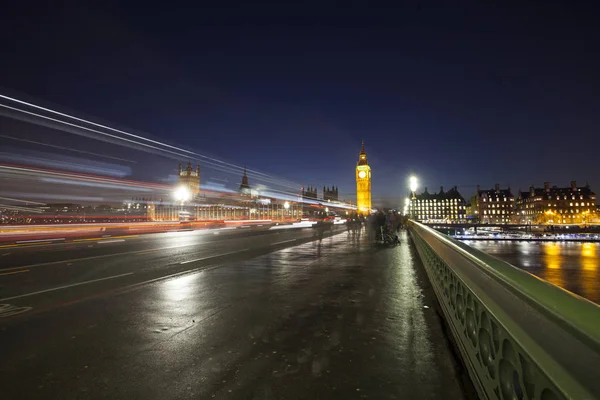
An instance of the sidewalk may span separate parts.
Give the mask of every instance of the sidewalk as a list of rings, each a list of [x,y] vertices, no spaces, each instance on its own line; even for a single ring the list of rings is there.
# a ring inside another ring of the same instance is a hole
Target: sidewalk
[[[278,352],[295,361],[288,364],[281,362],[273,366],[272,376],[257,379],[254,399],[349,399],[353,398],[390,399],[464,399],[456,364],[434,306],[435,299],[424,271],[407,235],[402,233],[400,246],[393,248],[374,247],[365,242],[366,234],[357,244],[348,243],[346,234],[338,235],[329,243],[325,240],[321,252],[321,259],[315,260],[309,279],[324,283],[313,297],[313,301],[302,310],[292,315],[284,326],[284,330],[294,332],[293,336],[277,345]],[[272,264],[280,264],[286,251],[272,257],[279,259]]]
[[[209,270],[153,283],[132,291],[72,305],[60,310],[40,314],[0,334],[6,354],[0,365],[0,371],[4,379],[3,392],[7,398],[49,398],[174,399],[187,398],[254,399],[463,399],[456,367],[433,305],[432,293],[420,273],[416,255],[405,234],[401,234],[401,245],[394,248],[376,248],[363,241],[353,242],[343,233],[321,241],[303,244],[244,261],[216,266]],[[47,339],[40,343],[38,334],[41,329]]]

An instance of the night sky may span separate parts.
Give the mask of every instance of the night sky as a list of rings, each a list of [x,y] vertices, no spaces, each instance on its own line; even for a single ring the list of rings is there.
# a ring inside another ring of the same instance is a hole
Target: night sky
[[[457,185],[466,198],[477,186],[491,187],[496,183],[522,189],[548,181],[566,187],[571,180],[588,181],[596,192],[600,192],[599,136],[600,116],[600,31],[597,27],[598,12],[567,1],[549,6],[530,1],[493,6],[483,1],[413,1],[397,7],[365,7],[366,2],[307,3],[299,5],[240,2],[212,2],[212,8],[190,8],[174,2],[105,2],[93,7],[77,1],[64,6],[18,2],[3,6],[0,18],[0,85],[2,92],[38,100],[84,116],[91,116],[242,165],[276,174],[306,185],[338,185],[341,192],[351,199],[355,191],[354,170],[363,138],[373,172],[374,203],[398,204],[406,192],[406,177],[413,171],[430,190]],[[133,166],[133,178],[152,167]],[[156,177],[170,172],[154,171]]]

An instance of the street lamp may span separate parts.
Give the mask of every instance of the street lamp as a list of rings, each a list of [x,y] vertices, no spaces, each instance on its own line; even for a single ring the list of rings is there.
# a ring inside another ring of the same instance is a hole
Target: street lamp
[[[184,202],[188,201],[191,197],[191,193],[189,189],[185,186],[181,186],[177,187],[174,192],[174,196],[176,200],[180,202],[180,212],[179,217],[181,221],[181,219],[183,211]]]
[[[416,191],[418,187],[418,181],[417,179],[414,175],[409,177],[409,188],[412,194],[412,200],[416,200]],[[412,213],[412,217],[414,220],[415,216],[415,205],[413,201]]]
[[[290,207],[290,205],[288,201],[285,201],[283,206],[285,210],[285,215],[287,218],[288,214],[288,211]]]
[[[411,176],[409,179],[409,188],[410,190],[413,194],[413,199],[415,198],[414,196],[416,191],[418,187],[418,181],[416,177],[415,176]]]
[[[179,201],[183,204],[184,202],[189,200],[191,196],[191,194],[188,188],[184,186],[180,186],[175,190],[174,195],[175,199]]]

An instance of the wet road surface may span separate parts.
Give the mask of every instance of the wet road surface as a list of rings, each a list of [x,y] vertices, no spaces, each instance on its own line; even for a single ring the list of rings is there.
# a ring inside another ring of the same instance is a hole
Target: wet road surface
[[[0,303],[13,307],[29,307],[35,311],[103,293],[112,290],[178,273],[212,266],[216,263],[231,260],[239,260],[267,253],[276,249],[312,240],[316,232],[314,229],[264,230],[251,228],[245,229],[186,231],[154,234],[85,239],[75,242],[5,248],[0,250]],[[336,227],[329,234],[341,231],[342,227]]]
[[[318,241],[296,245],[256,256],[246,254],[235,259],[224,259],[208,268],[137,286],[39,312],[28,312],[15,317],[0,319],[0,343],[3,349],[0,361],[0,376],[3,398],[69,399],[73,398],[148,399],[210,398],[231,399],[463,399],[457,365],[446,341],[441,323],[434,309],[433,295],[423,276],[415,251],[403,235],[400,247],[376,248],[362,241],[352,241],[343,233]]]

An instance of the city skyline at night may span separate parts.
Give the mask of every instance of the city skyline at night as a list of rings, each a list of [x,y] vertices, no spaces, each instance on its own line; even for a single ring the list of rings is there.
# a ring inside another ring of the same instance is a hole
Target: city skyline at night
[[[145,156],[145,161],[132,161],[136,159],[144,160],[144,155],[139,151],[127,154],[128,159],[113,156],[124,150],[118,147],[108,151],[111,155],[97,153],[69,148],[3,134],[0,136],[7,143],[13,144],[17,142],[36,145],[86,154],[140,165],[140,170],[152,170],[149,165],[161,165],[165,156],[170,157],[170,149],[176,149],[183,152],[183,158],[195,161],[198,168],[205,161],[210,172],[208,179],[202,181],[201,187],[205,190],[227,191],[232,192],[242,182],[241,171],[246,175],[247,167],[232,163],[174,146],[167,141],[158,141],[154,138],[132,131],[128,132],[105,125],[97,124],[98,119],[92,119],[86,120],[72,114],[64,114],[60,111],[42,107],[37,104],[27,102],[4,95],[0,95],[4,101],[11,101],[24,108],[20,109],[1,104],[3,117],[0,117],[0,127],[4,128],[3,133],[18,131],[31,133],[33,137],[43,138],[46,132],[52,134],[59,133],[65,134],[74,133],[81,136],[81,132],[77,133],[77,129],[85,129],[86,124],[94,126],[102,127],[110,132],[117,132],[147,142],[154,143],[161,146],[166,146],[166,153],[156,153],[159,157]],[[124,178],[141,175],[132,168],[119,163],[108,164],[92,160],[94,156],[81,165],[73,164],[65,154],[54,150],[55,161],[39,157],[47,156],[51,153],[39,152],[31,148],[5,147],[7,152],[0,153],[0,160],[4,162],[29,163],[33,166],[48,166],[60,169],[62,167],[75,168],[74,172],[96,172],[101,173],[106,170],[113,177]],[[283,193],[294,195],[303,192],[305,185],[301,183],[288,181],[281,177],[252,170],[253,176],[260,181],[265,180],[276,186],[283,185]],[[171,165],[157,173],[152,172],[144,177],[147,184],[159,183],[169,185],[175,185],[181,172]],[[404,198],[401,193],[399,196],[375,196],[374,207],[396,208],[400,209]],[[61,116],[67,120],[55,119],[61,124],[47,125],[44,120],[35,119],[32,115],[48,118],[42,114],[37,114],[26,111],[27,107],[43,110],[53,116]],[[481,185],[452,185],[469,195],[475,193]],[[105,203],[114,203],[120,200],[89,197],[76,199],[86,202]],[[357,192],[341,192],[340,200],[356,203]],[[51,201],[61,198],[52,193],[47,199],[40,195],[35,195],[31,198]],[[319,198],[324,198],[328,196],[329,185],[323,185],[323,191],[318,189]],[[359,161],[366,158],[363,140]],[[419,179],[419,186],[426,189],[428,184]],[[398,185],[401,189],[403,183],[408,189],[408,183],[406,179]],[[78,128],[64,129],[64,124]],[[339,190],[337,186],[333,185],[336,194],[338,197]],[[269,188],[269,183],[265,185],[259,184],[263,189]],[[317,190],[320,185],[310,185],[306,187],[313,187]],[[76,120],[81,126],[67,121]],[[225,174],[226,178],[220,177],[215,177],[215,175]],[[90,141],[86,139],[85,146],[90,146]],[[107,170],[102,166],[108,166],[112,168]],[[516,188],[517,192],[524,189]],[[585,180],[587,186],[590,180]],[[197,156],[204,160],[200,161]],[[369,171],[369,182],[371,176]],[[68,143],[73,139],[69,138]],[[459,178],[455,177],[454,182]],[[549,181],[545,180],[544,185]]]
[[[320,6],[319,12],[282,5],[215,7],[205,9],[201,17],[146,7],[143,19],[134,6],[74,4],[61,10],[53,7],[28,16],[38,30],[28,29],[10,16],[23,15],[22,5],[12,4],[4,14],[3,33],[20,36],[19,42],[4,42],[0,81],[4,93],[97,120],[170,143],[264,173],[273,172],[301,185],[336,183],[343,198],[355,196],[354,166],[357,143],[364,139],[369,145],[371,167],[377,172],[372,181],[374,205],[395,206],[407,193],[406,176],[418,174],[421,187],[456,186],[468,196],[478,184],[487,187],[497,183],[520,190],[549,181],[588,181],[593,188],[600,186],[595,160],[598,98],[598,60],[585,48],[599,37],[587,12],[562,4],[519,7],[518,12],[509,6],[475,5],[461,8],[435,1],[387,9]],[[136,164],[122,165],[134,180],[174,179],[175,170],[164,176],[165,165],[145,157]],[[47,141],[56,144],[62,139],[58,136]],[[44,64],[43,75],[35,67]]]
[[[600,27],[595,3],[418,0],[409,2],[246,1],[177,3],[67,0],[63,2],[7,2],[0,13],[0,321],[2,393],[6,399],[332,399],[600,399],[600,223],[598,150],[600,145]]]

